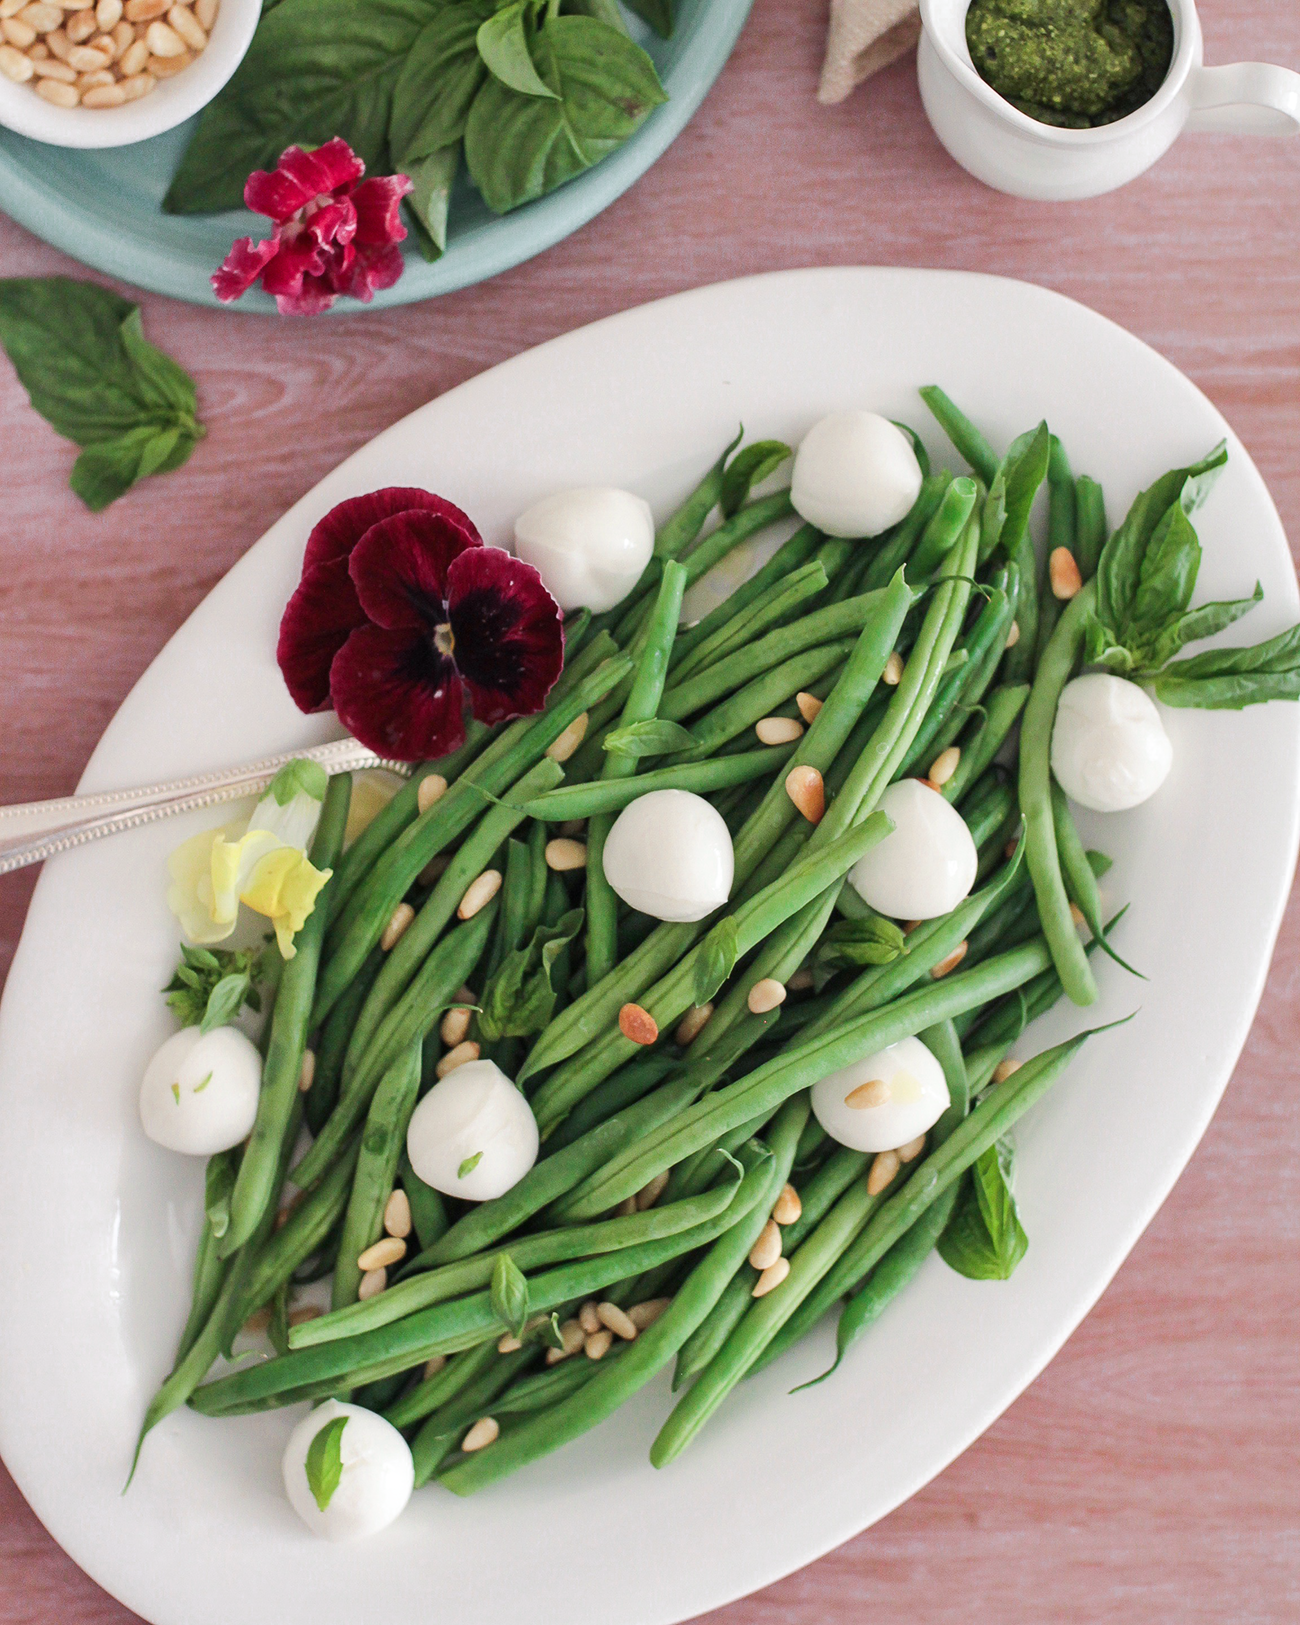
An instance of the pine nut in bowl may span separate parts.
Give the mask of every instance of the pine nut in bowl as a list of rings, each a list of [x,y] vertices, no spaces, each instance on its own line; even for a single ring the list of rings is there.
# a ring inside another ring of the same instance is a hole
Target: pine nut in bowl
[[[46,0],[31,0],[0,24],[0,127],[51,145],[89,149],[128,145],[159,135],[197,114],[229,80],[249,47],[261,11],[256,0]]]

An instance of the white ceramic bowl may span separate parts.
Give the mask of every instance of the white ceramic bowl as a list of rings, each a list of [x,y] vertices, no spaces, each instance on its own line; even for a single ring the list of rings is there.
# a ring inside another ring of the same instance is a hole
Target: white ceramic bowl
[[[168,130],[190,118],[212,100],[232,76],[249,47],[261,14],[260,0],[222,0],[207,47],[192,64],[171,78],[161,80],[151,93],[137,101],[108,109],[62,108],[49,103],[35,92],[32,81],[18,85],[0,75],[0,125],[33,139],[58,146],[78,148],[106,148],[140,142]]]

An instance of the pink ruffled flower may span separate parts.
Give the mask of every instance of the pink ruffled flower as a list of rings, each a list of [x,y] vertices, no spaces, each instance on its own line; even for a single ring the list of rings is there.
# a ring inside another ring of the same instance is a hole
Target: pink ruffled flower
[[[480,722],[494,723],[539,712],[564,663],[563,614],[532,566],[483,543],[471,520],[449,501],[417,488],[387,488],[340,503],[315,526],[307,542],[301,581],[282,617],[276,657],[292,697],[303,712],[333,707],[353,736],[382,756],[409,761],[434,759],[458,748],[465,738],[465,703]]]
[[[369,302],[376,290],[391,287],[402,274],[404,262],[398,245],[408,234],[399,217],[400,201],[413,187],[405,174],[362,180],[366,166],[343,139],[335,138],[310,153],[295,145],[284,151],[274,172],[254,171],[245,185],[245,206],[275,222],[273,236],[257,244],[250,238],[238,239],[211,281],[218,298],[226,303],[238,299],[256,280],[275,297],[280,314],[310,314],[329,309],[339,294]]]

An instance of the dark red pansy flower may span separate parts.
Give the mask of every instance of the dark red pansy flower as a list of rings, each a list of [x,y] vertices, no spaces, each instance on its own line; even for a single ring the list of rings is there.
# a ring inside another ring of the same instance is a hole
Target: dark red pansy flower
[[[402,274],[403,260],[398,244],[408,235],[399,215],[401,200],[413,187],[405,174],[363,180],[365,165],[345,141],[337,137],[311,152],[295,146],[284,151],[274,172],[253,171],[245,185],[245,206],[275,222],[272,237],[256,244],[251,237],[237,240],[211,281],[218,298],[227,303],[240,297],[256,280],[275,297],[281,314],[311,314],[330,308],[339,294],[368,302],[376,290],[392,286]]]
[[[307,541],[302,578],[282,617],[276,657],[294,702],[305,712],[332,706],[355,737],[379,754],[405,761],[445,755],[463,743],[466,699],[475,718],[490,724],[539,711],[563,664],[563,615],[533,567],[483,543],[471,520],[456,506],[422,489],[388,488],[340,503],[317,524]]]

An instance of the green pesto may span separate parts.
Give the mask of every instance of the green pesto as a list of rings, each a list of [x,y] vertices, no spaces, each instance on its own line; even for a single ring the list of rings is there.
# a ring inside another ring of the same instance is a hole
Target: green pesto
[[[1153,97],[1167,74],[1173,55],[1173,23],[1166,0],[972,0],[966,19],[967,42],[975,68],[990,86],[1023,112],[1042,122],[1063,127],[1086,128],[1110,123],[1133,112]]]

